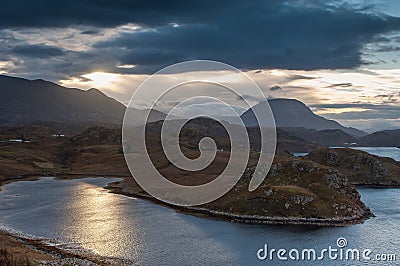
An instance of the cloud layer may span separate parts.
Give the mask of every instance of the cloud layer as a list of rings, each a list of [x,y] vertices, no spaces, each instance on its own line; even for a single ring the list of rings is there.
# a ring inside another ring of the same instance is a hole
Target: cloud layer
[[[205,59],[221,61],[242,69],[259,83],[267,97],[297,98],[313,106],[315,111],[327,117],[362,127],[372,127],[368,120],[381,127],[385,120],[388,127],[400,127],[398,86],[400,73],[399,61],[400,18],[387,15],[379,11],[379,6],[368,4],[368,1],[320,0],[307,0],[285,1],[278,0],[230,1],[133,1],[73,0],[66,2],[43,0],[34,1],[20,0],[4,0],[0,12],[0,73],[30,78],[42,78],[70,86],[84,88],[97,87],[125,103],[129,100],[131,92],[149,75],[168,65],[186,60]],[[256,101],[251,94],[242,97]],[[378,70],[383,65],[390,69]]]
[[[366,63],[363,56],[364,46],[377,40],[386,41],[382,36],[400,30],[400,19],[376,12],[371,6],[352,6],[341,1],[241,1],[237,0],[225,1],[150,1],[75,1],[61,2],[40,0],[42,1],[7,1],[2,5],[7,7],[0,10],[0,48],[7,56],[2,56],[2,61],[13,61],[21,73],[28,73],[32,65],[45,65],[39,59],[50,60],[51,67],[58,70],[59,74],[45,73],[48,77],[75,75],[93,70],[93,62],[98,70],[120,73],[152,73],[165,66],[185,60],[196,59],[210,59],[224,62],[242,69],[266,69],[271,68],[308,70],[323,69],[354,68]],[[71,42],[84,39],[94,39],[94,42],[82,41],[80,49],[71,49],[67,42],[59,41],[63,38],[69,38]],[[47,36],[45,32],[58,27],[60,32],[55,31],[53,37]],[[117,65],[131,65],[136,67],[128,69],[120,69]],[[128,30],[120,30],[123,25],[135,25]],[[64,36],[62,31],[70,31],[70,35]],[[58,39],[58,42],[51,43],[51,39]],[[35,33],[36,39],[28,37]],[[110,29],[114,29],[114,33],[109,35]]]

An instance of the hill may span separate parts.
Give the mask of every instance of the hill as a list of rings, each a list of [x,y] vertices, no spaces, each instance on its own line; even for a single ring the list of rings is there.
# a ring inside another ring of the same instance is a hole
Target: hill
[[[358,143],[363,146],[387,147],[400,147],[400,129],[396,129],[398,130],[391,130],[379,131],[368,135],[363,137],[358,140]]]
[[[358,139],[354,137],[340,129],[327,129],[321,130],[301,128],[282,128],[280,129],[289,133],[294,136],[301,138],[311,143],[315,143],[326,147],[339,146],[347,146],[353,143],[357,143]]]

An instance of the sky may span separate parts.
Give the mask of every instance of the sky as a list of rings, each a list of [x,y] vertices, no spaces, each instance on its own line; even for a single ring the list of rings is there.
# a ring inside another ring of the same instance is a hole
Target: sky
[[[356,127],[370,132],[378,130],[400,128],[400,1],[395,0],[347,1],[297,0],[291,1],[271,0],[239,1],[122,1],[82,0],[60,1],[40,0],[36,1],[4,0],[0,12],[0,74],[27,78],[49,80],[64,86],[85,89],[95,87],[126,105],[137,87],[152,74],[169,65],[183,61],[200,59],[220,61],[236,67],[254,79],[268,98],[293,98],[303,101],[318,114],[338,121],[344,125]],[[252,99],[256,104],[258,99]]]

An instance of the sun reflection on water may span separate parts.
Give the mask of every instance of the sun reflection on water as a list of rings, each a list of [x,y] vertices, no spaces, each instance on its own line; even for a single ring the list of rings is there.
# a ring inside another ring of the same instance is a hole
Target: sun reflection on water
[[[98,254],[114,257],[121,254],[125,250],[127,245],[129,245],[130,257],[136,258],[140,252],[136,241],[140,236],[139,226],[135,227],[133,221],[126,225],[126,219],[121,219],[121,216],[127,213],[126,209],[128,206],[126,198],[122,197],[118,197],[114,194],[110,193],[102,188],[88,183],[81,182],[75,186],[70,188],[68,196],[70,198],[65,209],[63,220],[63,235],[69,236],[69,240],[76,243],[80,243],[83,248],[90,250]],[[120,243],[125,241],[124,245],[120,244],[117,246],[112,243]],[[127,225],[131,227],[131,230],[126,230]],[[130,235],[127,236],[128,231]]]

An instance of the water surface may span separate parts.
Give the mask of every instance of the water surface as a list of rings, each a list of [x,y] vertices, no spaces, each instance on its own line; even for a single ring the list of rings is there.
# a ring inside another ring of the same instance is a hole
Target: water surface
[[[367,152],[371,154],[383,157],[387,157],[392,158],[397,161],[400,161],[400,149],[396,147],[348,147],[350,148]],[[310,153],[304,152],[300,153],[293,153],[294,156],[299,157],[305,156],[309,154]],[[343,147],[330,147],[333,148],[345,148]]]
[[[282,265],[310,265],[310,262],[303,262],[261,261],[257,259],[256,252],[266,244],[273,249],[310,248],[321,249],[330,246],[336,247],[337,238],[346,237],[349,247],[373,249],[375,253],[389,252],[400,254],[400,195],[397,189],[359,189],[363,200],[377,216],[369,220],[364,224],[340,228],[324,228],[300,226],[284,226],[250,225],[212,220],[178,213],[171,209],[156,205],[146,201],[113,194],[102,188],[112,180],[103,178],[89,178],[77,180],[56,180],[47,177],[36,181],[22,181],[5,185],[0,193],[0,225],[30,235],[56,240],[61,243],[66,243],[70,246],[77,245],[101,255],[128,259],[138,265]],[[348,263],[325,260],[314,265],[348,265]]]
[[[395,159],[396,161],[400,161],[400,149],[396,147],[351,147],[354,149],[365,151],[371,154],[384,157],[389,157]]]

